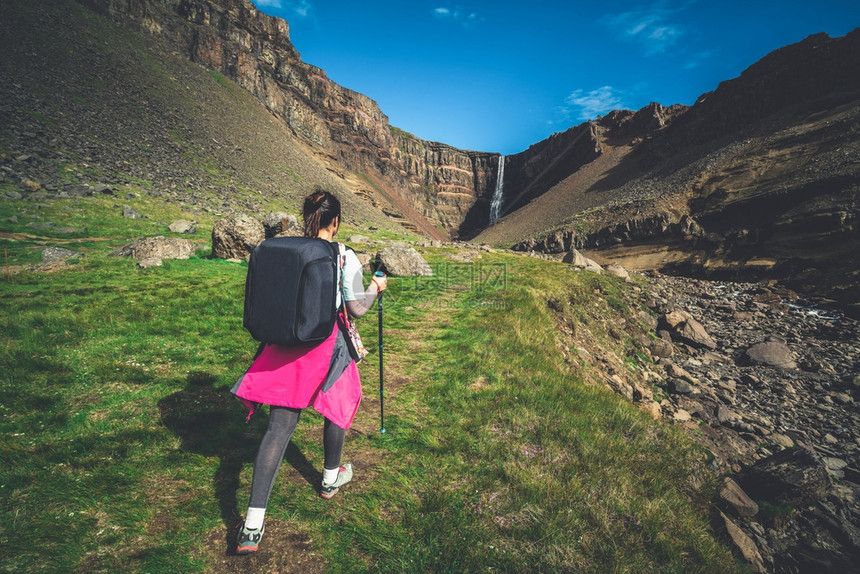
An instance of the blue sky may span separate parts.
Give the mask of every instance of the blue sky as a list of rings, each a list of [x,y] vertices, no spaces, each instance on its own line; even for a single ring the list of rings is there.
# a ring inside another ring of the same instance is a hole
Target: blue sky
[[[860,26],[860,0],[722,0],[670,0],[638,3],[609,0],[587,2],[424,0],[350,2],[338,0],[254,0],[260,11],[289,21],[292,42],[305,62],[324,69],[332,80],[376,100],[393,125],[426,140],[439,141],[463,149],[514,154],[553,134],[614,109],[638,109],[651,102],[693,104],[699,95],[715,89],[722,80],[731,79],[771,51],[821,31],[839,37]]]

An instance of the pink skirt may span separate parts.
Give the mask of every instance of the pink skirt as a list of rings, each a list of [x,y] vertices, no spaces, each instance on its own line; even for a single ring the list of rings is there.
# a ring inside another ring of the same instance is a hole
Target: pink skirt
[[[318,346],[301,348],[267,345],[260,355],[234,387],[232,391],[250,410],[248,417],[252,416],[256,404],[263,404],[302,409],[310,406],[341,428],[348,429],[351,425],[362,398],[361,384],[356,363],[352,361],[326,392],[321,389],[327,377],[336,340],[340,328],[335,324],[332,334]]]

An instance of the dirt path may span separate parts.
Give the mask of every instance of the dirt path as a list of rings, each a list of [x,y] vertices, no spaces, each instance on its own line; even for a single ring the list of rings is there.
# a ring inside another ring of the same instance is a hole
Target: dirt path
[[[95,237],[71,238],[51,237],[19,232],[0,232],[0,240],[25,241],[60,243],[103,242],[119,240],[117,238]]]
[[[311,537],[293,522],[276,518],[267,518],[265,540],[256,555],[236,556],[231,553],[235,542],[235,529],[222,526],[212,530],[206,538],[203,554],[210,556],[208,572],[215,574],[257,573],[314,574],[325,572],[327,565]],[[401,328],[384,328],[383,361],[385,414],[387,421],[389,416],[398,413],[398,394],[409,385],[419,381],[423,373],[433,367],[419,362],[435,338],[435,334],[450,322],[450,314],[441,299],[453,297],[454,293],[447,293],[429,303],[427,309]],[[359,492],[374,480],[386,459],[386,451],[369,445],[359,446],[354,437],[380,433],[380,410],[378,354],[374,352],[365,359],[367,364],[361,366],[365,392],[360,409],[348,434],[343,459],[352,463],[356,472],[356,478],[349,488]],[[283,481],[308,487],[306,476],[286,462],[279,473],[278,481],[283,487]],[[371,349],[379,349],[375,332],[372,338],[363,342]],[[375,322],[375,318],[369,317],[363,320]]]

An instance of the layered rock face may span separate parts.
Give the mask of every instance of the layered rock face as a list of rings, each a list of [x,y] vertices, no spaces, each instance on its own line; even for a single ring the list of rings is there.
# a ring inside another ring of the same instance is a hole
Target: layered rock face
[[[476,231],[486,225],[489,215],[489,205],[498,174],[498,154],[465,151],[437,142],[427,142],[404,132],[398,132],[399,161],[403,167],[403,173],[408,184],[403,190],[404,195],[419,209],[424,216],[437,221],[446,229],[456,231],[457,236]]]
[[[191,59],[232,79],[250,92],[292,129],[295,134],[330,162],[332,169],[362,174],[371,186],[359,183],[355,190],[405,226],[428,236],[447,239],[460,233],[460,228],[476,229],[486,222],[489,205],[487,196],[495,185],[495,154],[464,151],[442,144],[427,142],[391,127],[387,117],[370,98],[332,82],[323,70],[303,62],[290,40],[288,22],[265,15],[245,0],[80,0],[85,4],[124,22],[163,37]]]
[[[860,33],[859,29],[839,39],[820,34],[770,54],[734,80],[723,82],[716,91],[703,95],[693,107],[663,108],[655,103],[634,114],[616,111],[592,123],[595,157],[553,184],[555,177],[543,182],[544,192],[522,208],[507,226],[518,229],[508,236],[519,237],[514,248],[562,254],[571,248],[590,249],[597,262],[616,260],[633,269],[654,269],[723,278],[777,278],[802,291],[838,299],[860,317],[860,299],[856,278],[860,268],[860,234],[857,223],[860,212],[860,148],[856,134],[860,126],[860,78],[854,70],[860,58]],[[477,239],[498,242],[490,229]],[[544,220],[544,229],[523,222]]]

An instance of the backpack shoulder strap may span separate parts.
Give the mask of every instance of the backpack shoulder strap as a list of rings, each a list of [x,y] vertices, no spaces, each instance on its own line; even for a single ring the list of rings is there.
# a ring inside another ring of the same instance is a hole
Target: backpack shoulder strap
[[[338,249],[338,287],[341,298],[341,309],[345,310],[346,301],[345,300],[345,285],[344,274],[346,258],[346,247],[344,243],[339,242],[337,243]]]
[[[338,267],[342,270],[345,265],[346,255],[346,248],[345,244],[338,242],[337,245],[338,245],[339,259]]]

